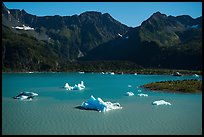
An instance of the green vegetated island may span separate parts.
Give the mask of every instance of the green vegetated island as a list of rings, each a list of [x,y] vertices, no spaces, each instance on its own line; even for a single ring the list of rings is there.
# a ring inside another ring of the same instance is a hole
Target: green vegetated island
[[[192,79],[188,80],[183,80],[167,81],[155,82],[143,85],[142,87],[146,88],[150,90],[163,91],[172,92],[189,93],[202,93],[202,80]]]

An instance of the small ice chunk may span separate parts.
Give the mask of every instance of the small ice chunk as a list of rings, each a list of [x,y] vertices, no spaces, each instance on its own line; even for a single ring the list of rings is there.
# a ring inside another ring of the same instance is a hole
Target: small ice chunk
[[[134,94],[133,92],[126,92],[126,95],[131,96],[135,95]]]
[[[132,85],[128,85],[128,87],[132,87]]]
[[[151,104],[156,105],[170,105],[172,104],[163,100],[158,100],[160,101],[155,101]]]
[[[27,100],[31,100],[35,97],[39,95],[38,94],[33,92],[19,92],[21,93],[16,96],[12,98],[15,98],[13,99]]]
[[[139,96],[143,96],[147,97],[149,95],[147,94],[140,93],[140,94],[137,95]]]
[[[84,74],[86,72],[77,72],[80,74]]]
[[[114,72],[110,72],[110,75],[114,75],[115,73]]]

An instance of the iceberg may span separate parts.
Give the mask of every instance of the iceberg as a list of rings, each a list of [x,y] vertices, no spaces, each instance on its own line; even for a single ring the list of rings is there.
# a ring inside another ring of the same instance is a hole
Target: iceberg
[[[31,100],[35,97],[39,95],[38,94],[33,92],[20,92],[20,94],[12,98],[15,98],[13,99],[27,100]]]
[[[110,75],[114,75],[115,73],[114,72],[110,72]]]
[[[84,74],[86,72],[81,71],[77,73],[81,74]]]
[[[155,101],[151,104],[156,105],[170,105],[172,104],[163,100],[158,100],[160,101]]]
[[[122,109],[122,108],[119,103],[104,102],[101,98],[95,98],[92,94],[91,97],[86,101],[81,104],[81,107],[85,109],[96,110],[99,112],[105,112],[111,110],[118,109]]]
[[[140,96],[145,96],[145,97],[149,95],[147,94],[140,93],[140,94],[137,95]]]
[[[67,90],[83,90],[85,88],[84,83],[82,80],[81,83],[73,85],[75,86],[73,87],[71,86],[67,83],[66,82],[64,88]]]
[[[131,96],[135,95],[134,94],[133,92],[126,92],[126,95]]]
[[[73,90],[73,87],[71,86],[67,83],[66,82],[64,88],[67,90]]]

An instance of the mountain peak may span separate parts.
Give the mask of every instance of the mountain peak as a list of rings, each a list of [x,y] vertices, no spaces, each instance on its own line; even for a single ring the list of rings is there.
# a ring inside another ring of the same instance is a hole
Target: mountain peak
[[[158,11],[154,13],[152,14],[154,15],[163,15]]]
[[[165,14],[163,14],[158,11],[154,13],[153,14],[151,17],[167,17],[167,15]]]
[[[86,15],[84,16],[89,15],[101,15],[102,13],[101,12],[93,11],[87,11],[82,13],[81,12],[80,16],[83,16]]]

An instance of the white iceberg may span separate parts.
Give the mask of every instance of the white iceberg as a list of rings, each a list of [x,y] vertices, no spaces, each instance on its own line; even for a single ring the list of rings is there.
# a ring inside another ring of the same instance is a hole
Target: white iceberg
[[[64,88],[67,90],[73,90],[73,87],[71,86],[67,83],[66,82]]]
[[[85,109],[96,110],[100,112],[105,112],[111,110],[118,109],[122,109],[122,108],[119,103],[104,102],[101,98],[95,98],[92,94],[91,97],[86,101],[82,103],[81,107]]]
[[[114,72],[110,72],[110,75],[114,75],[115,73]]]
[[[33,92],[20,92],[20,94],[12,98],[15,98],[13,99],[27,100],[31,100],[35,97],[39,95],[38,94]]]
[[[140,96],[145,96],[145,97],[149,95],[147,94],[140,93],[140,94],[137,95]]]
[[[126,92],[126,95],[131,96],[135,95],[134,94],[133,92]]]
[[[84,74],[86,72],[81,71],[77,73],[81,74]]]
[[[80,84],[75,84],[75,87],[74,85],[73,90],[83,90],[85,88],[84,83],[82,80]]]
[[[84,83],[82,80],[81,83],[77,84],[76,83],[74,87],[69,85],[70,84],[66,83],[65,84],[64,88],[67,90],[83,90],[85,88]]]
[[[156,105],[170,105],[172,104],[163,100],[158,100],[160,101],[155,101],[151,104]]]

